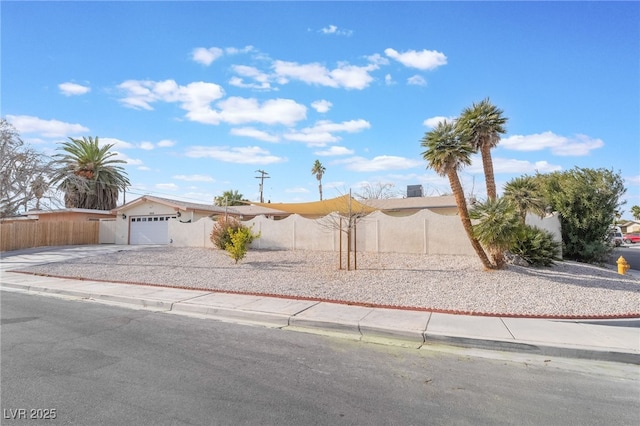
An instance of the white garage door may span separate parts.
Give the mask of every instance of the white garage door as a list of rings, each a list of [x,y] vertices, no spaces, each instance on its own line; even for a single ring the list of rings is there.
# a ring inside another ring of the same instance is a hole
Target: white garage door
[[[168,222],[171,217],[175,218],[175,216],[147,216],[145,217],[131,217],[130,222],[130,244],[133,245],[158,244],[169,244],[168,229]]]

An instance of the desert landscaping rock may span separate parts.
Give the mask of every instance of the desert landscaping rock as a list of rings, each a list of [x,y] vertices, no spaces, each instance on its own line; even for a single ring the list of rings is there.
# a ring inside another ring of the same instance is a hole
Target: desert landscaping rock
[[[176,248],[168,246],[147,248],[30,267],[24,271],[48,275],[120,282],[144,283],[187,288],[287,296],[366,304],[486,314],[538,316],[599,316],[640,314],[640,278],[628,275],[622,276],[612,269],[571,262],[559,262],[551,268],[538,268],[509,265],[508,269],[499,271],[484,271],[478,259],[470,256],[443,256],[389,253],[357,253],[357,270],[338,270],[339,256],[338,252],[250,250],[243,262],[237,264],[222,250],[201,248]],[[343,255],[343,268],[347,262]]]

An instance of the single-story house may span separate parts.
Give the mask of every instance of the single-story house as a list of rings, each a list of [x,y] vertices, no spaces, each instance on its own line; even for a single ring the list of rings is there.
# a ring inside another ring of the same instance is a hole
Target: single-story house
[[[283,203],[253,203],[249,205],[228,207],[187,202],[160,197],[146,195],[113,209],[110,213],[116,217],[115,232],[115,244],[170,244],[168,221],[173,219],[183,223],[194,223],[203,218],[227,215],[246,221],[261,215],[271,219],[281,219],[295,213],[306,217],[321,217],[334,211],[340,211],[350,208],[354,211],[366,214],[378,210],[393,216],[407,216],[425,209],[444,215],[455,215],[457,211],[454,196],[420,197],[358,201],[352,198],[349,204],[348,195],[316,202],[287,204]]]
[[[195,222],[206,217],[225,215],[239,217],[240,213],[235,211],[233,207],[223,207],[212,205],[193,203],[153,196],[145,195],[116,208],[111,211],[116,217],[115,243],[136,245],[143,244],[169,244],[168,221],[174,219],[183,223]]]
[[[627,233],[631,233],[640,232],[640,222],[631,220],[633,221],[629,221],[622,223],[618,223],[618,226],[620,226],[622,233],[626,234]]]
[[[50,221],[97,221],[103,219],[113,219],[117,216],[109,210],[99,210],[75,208],[66,208],[64,209],[60,209],[48,211],[40,210],[31,210],[27,212],[28,216],[33,218],[41,222]]]

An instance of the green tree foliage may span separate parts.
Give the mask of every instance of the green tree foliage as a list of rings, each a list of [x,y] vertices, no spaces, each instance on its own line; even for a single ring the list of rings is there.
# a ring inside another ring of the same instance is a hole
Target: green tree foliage
[[[323,197],[322,186],[322,178],[326,170],[326,169],[321,163],[318,159],[316,159],[313,166],[311,170],[311,173],[315,176],[319,183],[319,193],[320,199],[322,202]]]
[[[621,205],[620,198],[626,192],[622,177],[610,170],[602,169],[576,168],[567,171],[535,176],[539,183],[545,198],[553,210],[559,213],[562,228],[563,256],[567,258],[579,261],[597,263],[606,261],[611,249],[608,242],[609,228],[614,221],[616,213]]]
[[[508,119],[503,116],[503,111],[492,104],[488,98],[478,103],[474,103],[471,107],[465,108],[457,121],[457,126],[470,135],[470,142],[476,151],[480,151],[482,157],[487,193],[489,199],[495,199],[497,194],[492,161],[491,150],[500,142],[500,135],[506,133],[505,125]]]
[[[527,225],[520,227],[513,245],[508,249],[512,253],[518,255],[525,260],[531,265],[536,266],[550,266],[554,264],[554,260],[560,260],[560,243],[556,241],[550,232],[534,227]]]
[[[246,200],[242,197],[245,197],[237,191],[239,190],[227,190],[222,193],[222,195],[215,197],[214,201],[216,205],[221,206],[234,206],[245,205]]]
[[[427,162],[429,167],[442,176],[447,176],[454,195],[463,227],[475,251],[486,269],[495,269],[495,265],[490,262],[482,246],[473,233],[473,228],[469,214],[462,186],[459,179],[458,172],[463,166],[471,164],[471,156],[473,149],[470,143],[469,134],[451,122],[445,120],[441,122],[431,131],[426,133],[421,142],[421,146],[427,149],[421,154]]]
[[[222,250],[226,250],[228,245],[233,243],[232,240],[231,235],[239,230],[248,230],[250,237],[246,243],[247,245],[251,243],[254,238],[258,238],[260,236],[251,233],[249,228],[233,217],[220,217],[214,226],[210,235],[210,239],[214,246]]]
[[[518,231],[522,226],[519,220],[519,216],[513,203],[507,199],[502,197],[495,199],[489,199],[484,202],[476,203],[470,212],[470,218],[479,221],[474,225],[473,230],[474,235],[488,250],[491,255],[494,265],[499,269],[505,268],[504,252],[513,246],[517,237]]]
[[[547,205],[537,181],[534,177],[530,176],[515,177],[505,185],[503,196],[514,204],[522,224],[525,224],[526,217],[527,213],[534,213],[541,217],[545,217]]]
[[[110,151],[114,144],[107,144],[100,146],[98,138],[84,137],[80,139],[69,138],[70,141],[62,143],[61,149],[65,153],[57,154],[52,184],[57,184],[59,189],[65,193],[65,206],[69,208],[82,208],[87,209],[110,210],[116,207],[120,190],[125,190],[130,183],[122,166],[117,165],[126,163],[126,161],[115,158],[118,153]]]
[[[636,205],[633,205],[630,210],[632,215],[635,220],[640,221],[640,206]]]

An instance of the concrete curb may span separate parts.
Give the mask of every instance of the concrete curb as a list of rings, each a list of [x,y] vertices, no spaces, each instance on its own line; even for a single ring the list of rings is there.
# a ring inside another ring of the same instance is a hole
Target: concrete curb
[[[313,301],[268,298],[257,296],[241,296],[229,294],[198,292],[165,292],[161,289],[133,289],[139,293],[147,290],[148,294],[125,295],[113,293],[123,291],[122,285],[115,286],[100,282],[76,281],[76,288],[63,288],[45,285],[40,281],[31,284],[4,282],[0,285],[1,290],[16,291],[46,295],[68,296],[88,300],[125,305],[167,313],[194,316],[228,322],[257,325],[286,330],[328,335],[360,341],[387,344],[426,349],[433,345],[445,345],[550,356],[606,361],[640,365],[640,350],[636,351],[538,341],[514,338],[504,320],[485,317],[468,317],[456,318],[456,324],[444,324],[449,316],[434,313],[370,308]],[[491,330],[487,325],[497,320],[505,326]],[[572,326],[569,321],[565,326]]]

